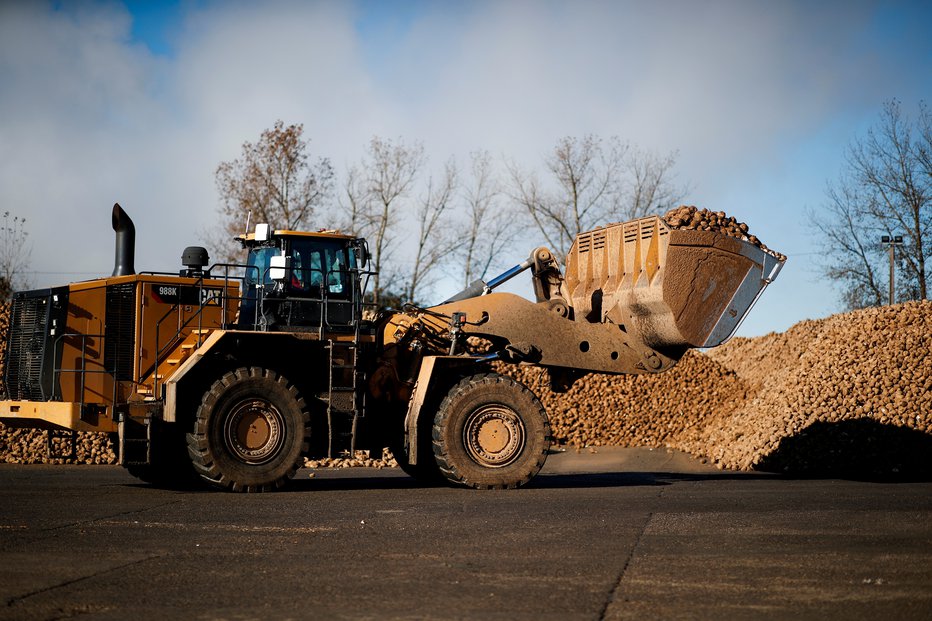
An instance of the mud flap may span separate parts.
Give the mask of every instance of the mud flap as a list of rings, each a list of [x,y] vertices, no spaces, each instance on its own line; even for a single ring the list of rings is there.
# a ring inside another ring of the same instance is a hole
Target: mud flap
[[[422,415],[433,417],[435,410],[446,393],[459,379],[465,373],[477,372],[478,359],[459,356],[426,356],[422,361],[405,417],[405,446],[408,456],[408,464],[417,465],[419,439],[418,439],[420,423]]]

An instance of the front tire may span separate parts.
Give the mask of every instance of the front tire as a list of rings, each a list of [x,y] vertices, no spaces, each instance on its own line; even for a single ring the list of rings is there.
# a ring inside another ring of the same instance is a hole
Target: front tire
[[[273,371],[256,367],[238,369],[219,378],[204,395],[197,411],[193,431],[187,435],[188,451],[195,469],[203,479],[215,486],[234,491],[258,492],[281,487],[303,463],[303,454],[308,450],[309,424],[310,417],[304,401],[294,386]]]
[[[469,376],[454,386],[443,401],[435,418],[432,432],[434,456],[441,472],[450,482],[474,488],[495,489],[515,488],[524,485],[539,472],[545,461],[552,440],[549,422],[542,404],[530,390],[513,379],[493,373]]]

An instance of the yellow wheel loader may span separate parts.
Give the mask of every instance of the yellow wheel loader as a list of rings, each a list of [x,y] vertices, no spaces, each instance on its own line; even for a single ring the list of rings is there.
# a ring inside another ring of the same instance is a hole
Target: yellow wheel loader
[[[513,488],[528,482],[542,468],[552,440],[547,415],[538,398],[522,384],[492,371],[491,362],[545,367],[555,390],[564,390],[583,373],[656,373],[671,369],[689,348],[717,346],[731,336],[767,285],[775,279],[785,260],[749,242],[714,232],[672,229],[656,216],[599,228],[576,236],[563,270],[548,248],[535,249],[527,260],[488,282],[478,281],[440,305],[425,308],[406,303],[401,309],[367,312],[364,295],[370,276],[366,240],[338,233],[276,230],[264,223],[239,238],[248,256],[245,265],[210,264],[205,248],[185,248],[180,272],[134,272],[135,229],[128,215],[116,204],[112,216],[116,239],[115,269],[110,277],[13,295],[0,419],[5,425],[43,428],[56,435],[85,431],[108,432],[118,442],[120,463],[140,479],[166,486],[202,481],[232,491],[263,491],[283,486],[308,457],[338,456],[364,449],[378,455],[389,446],[404,471],[424,481],[443,481],[474,488]],[[494,291],[500,284],[529,269],[537,300]]]

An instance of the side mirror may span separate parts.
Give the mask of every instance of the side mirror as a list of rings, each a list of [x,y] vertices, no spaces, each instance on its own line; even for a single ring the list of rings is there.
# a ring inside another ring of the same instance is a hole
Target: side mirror
[[[368,246],[366,240],[360,239],[357,240],[356,251],[357,263],[360,268],[364,268],[368,265],[370,257]]]
[[[292,265],[290,256],[275,255],[270,258],[269,276],[272,280],[279,281],[287,281],[290,276]]]

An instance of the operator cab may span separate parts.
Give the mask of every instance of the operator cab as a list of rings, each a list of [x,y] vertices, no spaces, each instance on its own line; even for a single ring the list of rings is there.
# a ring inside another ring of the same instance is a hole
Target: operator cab
[[[359,265],[365,263],[366,252],[364,240],[332,231],[313,233],[289,231],[271,231],[269,225],[259,224],[255,233],[238,237],[248,252],[239,324],[242,329],[278,330],[292,331],[352,328],[359,319],[362,294]]]

